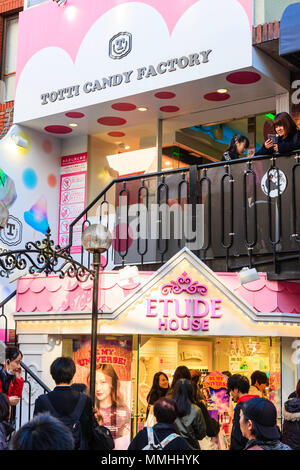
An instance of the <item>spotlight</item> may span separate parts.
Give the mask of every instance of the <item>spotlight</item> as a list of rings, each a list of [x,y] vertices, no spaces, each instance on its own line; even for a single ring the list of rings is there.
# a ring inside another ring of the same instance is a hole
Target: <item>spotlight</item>
[[[223,89],[221,88],[217,90],[218,93],[223,94],[228,92],[228,90],[224,88]]]
[[[78,126],[78,124],[76,123],[71,123],[70,122],[69,127],[74,127],[74,128]]]
[[[67,0],[52,0],[58,4],[58,6],[62,6],[66,4]]]
[[[16,135],[12,135],[11,137],[15,144],[23,148],[28,148],[28,141],[20,136]]]
[[[254,268],[251,269],[247,267],[244,267],[238,274],[241,284],[246,284],[260,279],[256,269]]]
[[[143,112],[148,111],[148,108],[144,106],[140,106],[142,107],[138,107],[137,110]]]

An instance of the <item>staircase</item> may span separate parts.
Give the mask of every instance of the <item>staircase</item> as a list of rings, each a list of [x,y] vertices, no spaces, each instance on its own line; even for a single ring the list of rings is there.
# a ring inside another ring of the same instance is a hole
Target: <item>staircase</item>
[[[33,415],[35,400],[41,394],[50,392],[50,390],[42,381],[25,363],[21,362],[21,366],[23,370],[24,385],[23,390],[22,397],[19,404],[12,411],[12,419],[15,423],[17,430],[24,424],[32,419]],[[10,343],[10,336],[8,328],[8,320],[6,310],[7,305],[16,295],[16,291],[14,291],[5,299],[0,304],[0,327],[4,322],[4,343],[1,344],[1,356],[4,356],[5,352],[5,347],[10,346],[18,346],[16,331],[13,337],[14,341]]]

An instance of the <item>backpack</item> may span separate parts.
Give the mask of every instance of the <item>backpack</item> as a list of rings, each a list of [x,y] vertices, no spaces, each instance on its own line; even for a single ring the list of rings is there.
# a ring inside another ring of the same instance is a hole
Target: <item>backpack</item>
[[[171,442],[178,437],[180,437],[180,435],[173,433],[168,436],[162,441],[160,442],[156,435],[155,434],[154,429],[151,427],[147,428],[148,444],[141,450],[163,450],[163,448]],[[154,438],[154,434],[158,443],[159,444],[155,444]]]
[[[100,425],[98,425],[93,427],[93,438],[92,449],[95,450],[101,451],[102,450],[113,450],[115,446],[114,441],[112,435],[110,431],[107,427]]]
[[[86,446],[85,439],[82,433],[80,418],[86,405],[87,400],[87,396],[85,394],[81,393],[78,401],[73,411],[70,415],[60,415],[53,406],[48,396],[49,395],[44,395],[44,399],[48,408],[50,412],[53,416],[58,418],[66,427],[68,427],[72,434],[75,442],[74,450],[83,450],[87,448]]]

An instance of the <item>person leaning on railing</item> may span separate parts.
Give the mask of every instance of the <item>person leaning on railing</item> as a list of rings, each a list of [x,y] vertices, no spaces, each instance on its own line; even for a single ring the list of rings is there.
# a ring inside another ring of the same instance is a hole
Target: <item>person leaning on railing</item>
[[[254,155],[271,155],[277,152],[281,154],[287,154],[293,152],[291,151],[300,150],[300,133],[295,122],[287,112],[281,112],[275,116],[273,123],[273,129],[276,134],[275,138],[269,138],[265,141],[263,145]]]
[[[222,161],[228,161],[236,159],[237,159],[244,156],[243,155],[245,151],[249,146],[249,141],[247,137],[243,135],[239,134],[237,135],[235,134],[232,138],[229,144],[229,145],[225,151],[222,156]]]

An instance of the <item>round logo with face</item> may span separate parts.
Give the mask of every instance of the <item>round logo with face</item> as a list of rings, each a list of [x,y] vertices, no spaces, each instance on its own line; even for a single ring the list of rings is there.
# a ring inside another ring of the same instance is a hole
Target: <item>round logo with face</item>
[[[281,170],[275,169],[271,169],[265,173],[261,181],[261,187],[264,194],[268,196],[269,194],[271,198],[279,197],[278,196],[283,194],[287,186],[287,179],[285,174]]]

